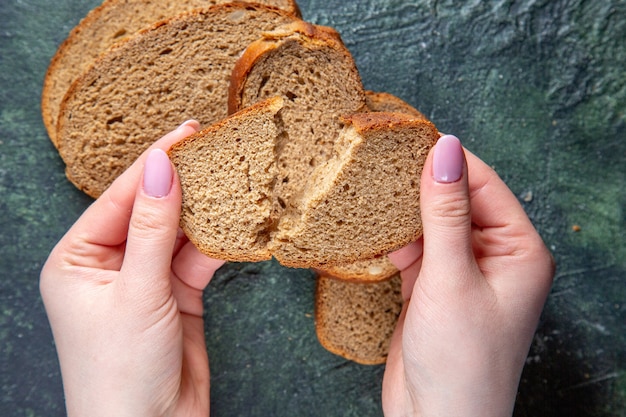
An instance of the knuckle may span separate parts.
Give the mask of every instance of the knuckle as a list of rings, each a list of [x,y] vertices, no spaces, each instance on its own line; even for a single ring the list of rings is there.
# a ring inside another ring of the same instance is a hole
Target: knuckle
[[[469,200],[464,195],[452,194],[439,195],[434,199],[432,201],[426,209],[429,211],[429,215],[435,218],[444,219],[449,222],[459,223],[463,223],[467,222],[471,214],[471,208]]]
[[[135,214],[131,217],[131,221],[130,226],[136,233],[143,234],[150,234],[157,230],[161,229],[163,225],[163,221],[162,216],[158,211],[154,210],[143,210],[140,212]]]

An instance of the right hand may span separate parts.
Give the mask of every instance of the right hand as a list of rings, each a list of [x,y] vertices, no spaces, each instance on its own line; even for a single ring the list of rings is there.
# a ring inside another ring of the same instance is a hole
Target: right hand
[[[464,150],[457,138],[448,135],[442,137],[428,156],[421,179],[421,208],[424,233],[422,239],[390,255],[391,259],[402,273],[402,290],[405,304],[392,340],[383,383],[383,408],[386,416],[511,416],[523,366],[544,304],[550,289],[554,272],[552,257],[516,198],[494,171],[477,157]]]

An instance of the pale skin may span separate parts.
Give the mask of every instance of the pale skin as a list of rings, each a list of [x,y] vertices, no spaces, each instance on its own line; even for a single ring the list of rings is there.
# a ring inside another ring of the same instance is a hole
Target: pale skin
[[[554,275],[553,259],[514,195],[491,168],[471,153],[462,149],[458,141],[444,136],[429,155],[422,175],[420,201],[424,231],[422,239],[390,255],[392,262],[401,270],[404,305],[390,348],[383,384],[383,407],[386,416],[506,416],[512,413],[521,371]],[[453,181],[437,181],[433,163],[448,164],[457,150],[460,178]]]
[[[202,292],[223,262],[200,254],[178,228],[182,193],[178,179],[163,151],[198,129],[198,123],[190,120],[158,141],[97,200],[92,204],[55,247],[42,270],[40,288],[57,347],[69,416],[209,416],[209,370],[202,316]],[[513,195],[492,170],[474,156],[466,152],[467,162],[462,162],[462,177],[456,181],[441,183],[432,179],[432,151],[422,175],[422,212],[425,237],[390,256],[402,271],[405,306],[392,343],[383,385],[383,405],[386,416],[510,416],[522,366],[551,283],[553,268],[551,257]]]
[[[40,287],[55,339],[62,373],[68,416],[207,416],[209,412],[209,371],[202,316],[202,293],[213,274],[224,262],[210,259],[199,253],[178,229],[181,201],[181,192],[178,180],[171,167],[170,190],[167,195],[154,197],[147,194],[142,182],[142,171],[148,154],[144,154],[88,209],[55,247],[42,271]],[[152,148],[165,149],[198,129],[197,122],[188,122],[156,143]],[[167,181],[167,174],[159,179]]]

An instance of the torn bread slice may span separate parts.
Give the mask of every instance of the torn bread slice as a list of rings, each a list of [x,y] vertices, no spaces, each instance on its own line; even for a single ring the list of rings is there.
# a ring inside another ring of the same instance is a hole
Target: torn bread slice
[[[287,134],[278,144],[280,151],[278,164],[280,175],[276,185],[277,200],[278,204],[275,208],[278,217],[283,208],[301,191],[313,170],[331,158],[335,141],[341,128],[340,116],[360,111],[365,108],[365,95],[361,80],[352,56],[341,40],[340,35],[332,28],[313,25],[303,21],[297,21],[290,25],[283,26],[271,32],[264,33],[262,38],[249,45],[233,69],[229,94],[229,112],[233,112],[269,97],[279,95],[285,97],[285,106],[282,113]]]
[[[322,275],[317,277],[315,312],[315,326],[318,339],[321,345],[330,352],[355,362],[367,365],[381,364],[386,361],[392,336],[402,309],[401,276],[397,274],[388,280],[372,283],[355,283],[336,279],[330,276]]]
[[[169,156],[177,171],[181,183],[183,200],[181,218],[181,228],[199,250],[212,257],[232,261],[258,261],[270,259],[271,255],[267,246],[269,235],[274,182],[277,174],[275,149],[276,141],[283,133],[279,113],[283,105],[282,98],[276,97],[247,108],[178,142],[169,150]]]
[[[117,44],[97,60],[94,65],[73,84],[62,102],[57,129],[59,151],[66,165],[66,176],[79,188],[94,197],[98,196],[152,143],[186,119],[193,118],[206,126],[227,116],[228,87],[233,66],[244,49],[265,32],[298,19],[293,14],[257,4],[230,3],[193,11],[159,23]]]
[[[387,256],[380,256],[369,260],[358,261],[353,263],[326,266],[320,273],[329,275],[335,278],[356,282],[371,282],[382,281],[388,279],[399,272],[395,266],[390,261]],[[418,110],[408,103],[397,97],[389,93],[366,90],[366,102],[368,111],[375,112],[395,112],[408,114],[426,120],[426,117]]]
[[[335,157],[315,170],[300,196],[286,203],[289,207],[277,219],[271,210],[279,197],[276,184],[280,179],[281,148],[277,145],[286,134],[283,117],[284,108],[271,120],[275,127],[269,125],[270,115],[264,115],[263,128],[258,127],[259,108],[275,108],[263,101],[236,113],[229,118],[182,141],[171,149],[170,156],[180,175],[183,192],[183,216],[181,222],[183,229],[202,252],[217,258],[236,261],[265,259],[274,255],[284,266],[323,269],[329,266],[369,259],[406,245],[422,234],[419,214],[419,178],[427,152],[435,143],[437,132],[432,123],[403,114],[387,113],[359,113],[344,119],[346,124],[337,144]],[[262,157],[268,161],[257,160]]]
[[[276,232],[269,243],[272,254],[284,265],[293,266],[305,265],[323,269],[327,266],[369,259],[389,253],[417,239],[422,233],[419,204],[419,188],[421,173],[427,154],[438,138],[438,131],[430,121],[404,114],[379,112],[381,113],[357,113],[343,118],[345,125],[336,144],[334,157],[314,171],[302,193],[292,201],[279,220]]]
[[[41,103],[43,121],[52,142],[57,146],[56,127],[61,101],[72,83],[95,61],[98,56],[115,43],[158,21],[192,10],[230,2],[230,0],[190,0],[186,1],[164,0],[105,0],[100,6],[92,10],[69,34],[65,41],[60,45],[52,59],[45,75]],[[254,2],[280,8],[296,16],[300,16],[300,12],[295,0],[255,0]]]

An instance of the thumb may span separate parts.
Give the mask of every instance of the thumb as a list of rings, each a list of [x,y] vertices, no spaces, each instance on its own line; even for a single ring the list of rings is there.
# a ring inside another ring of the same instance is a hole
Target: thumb
[[[158,302],[158,295],[169,296],[171,291],[170,280],[172,256],[178,230],[181,202],[181,194],[179,182],[169,158],[163,150],[157,148],[150,151],[145,161],[143,177],[136,194],[129,226],[125,254],[120,276],[126,296],[136,297],[143,300],[152,299]]]
[[[435,267],[441,270],[433,276],[446,277],[447,282],[454,277],[461,277],[471,270],[470,266],[475,263],[472,249],[471,236],[471,211],[467,170],[464,151],[459,139],[451,135],[445,135],[440,138],[427,158],[422,175],[420,193],[420,204],[423,227],[424,244],[423,255],[423,267]]]

